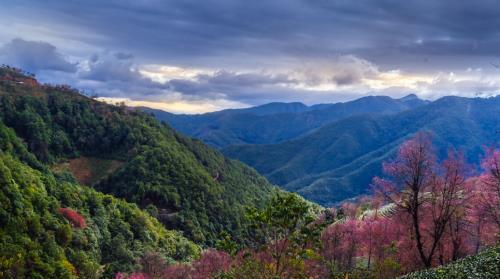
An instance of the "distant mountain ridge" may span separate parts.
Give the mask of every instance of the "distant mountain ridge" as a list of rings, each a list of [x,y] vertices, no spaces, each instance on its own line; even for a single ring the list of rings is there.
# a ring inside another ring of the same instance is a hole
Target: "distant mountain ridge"
[[[265,145],[240,145],[227,147],[222,151],[227,155],[240,160],[254,167],[271,181],[290,191],[294,191],[313,201],[327,205],[365,193],[369,188],[371,178],[381,173],[381,162],[391,156],[398,145],[415,132],[423,130],[430,131],[434,136],[434,141],[442,158],[451,146],[463,151],[469,161],[477,163],[485,146],[498,144],[500,125],[500,96],[486,99],[476,98],[445,97],[426,105],[391,115],[375,114],[363,114],[345,118],[326,125],[307,135],[281,143]]]
[[[229,109],[214,113],[246,113],[253,114],[261,116],[268,115],[286,113],[298,113],[311,110],[311,107],[307,106],[300,102],[283,103],[281,102],[273,102],[262,105],[248,108],[238,109]]]
[[[216,147],[222,148],[233,145],[250,144],[268,144],[277,143],[295,138],[305,134],[330,122],[353,115],[366,113],[389,114],[396,113],[427,104],[429,102],[420,99],[415,95],[409,95],[399,99],[395,99],[385,96],[368,96],[352,101],[342,103],[322,104],[307,106],[301,103],[271,103],[246,109],[232,109],[197,115],[178,115],[154,109],[141,108],[145,111],[152,113],[160,120],[168,123],[178,130],[188,135],[202,140],[206,143]]]
[[[159,111],[149,110],[159,119],[170,123],[173,127],[214,146],[221,148],[225,155],[242,161],[255,168],[272,182],[288,190],[297,192],[309,199],[324,205],[329,205],[367,192],[372,177],[380,174],[382,161],[390,158],[397,146],[409,136],[420,130],[432,131],[439,152],[443,157],[450,146],[464,150],[466,157],[472,162],[477,163],[485,145],[493,145],[497,143],[500,118],[500,97],[485,99],[475,99],[455,97],[445,97],[432,102],[419,99],[416,95],[411,94],[404,97],[396,99],[385,96],[368,96],[349,102],[308,106],[298,103],[273,103],[251,108],[226,110],[212,113],[197,115],[175,115]]]

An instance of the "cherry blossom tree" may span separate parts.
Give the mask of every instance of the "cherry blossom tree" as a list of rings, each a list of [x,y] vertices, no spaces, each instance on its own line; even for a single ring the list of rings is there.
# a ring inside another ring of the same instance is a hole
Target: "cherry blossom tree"
[[[402,144],[394,161],[384,164],[384,172],[391,178],[387,180],[375,178],[374,183],[381,194],[390,202],[396,205],[409,219],[411,223],[411,231],[419,257],[423,265],[428,268],[434,264],[438,253],[440,262],[444,263],[445,258],[443,245],[448,244],[441,241],[447,232],[453,245],[452,254],[458,257],[462,242],[462,236],[461,232],[464,209],[466,202],[466,166],[460,154],[450,151],[446,160],[441,164],[437,164],[429,134],[422,132]]]
[[[384,173],[391,177],[391,180],[375,179],[374,183],[378,188],[378,192],[382,194],[388,201],[398,206],[410,219],[418,253],[421,260],[426,267],[430,267],[434,250],[426,254],[425,243],[423,236],[422,217],[424,209],[423,206],[429,196],[424,193],[429,187],[435,175],[434,170],[436,164],[429,135],[425,133],[417,133],[413,138],[402,144],[394,161],[388,163],[384,163],[383,167]]]
[[[480,177],[480,181],[482,182],[482,186],[481,190],[482,194],[479,201],[484,208],[484,212],[489,220],[495,223],[498,229],[500,229],[500,150],[492,149],[488,149],[486,158],[482,162],[481,166],[486,171]]]

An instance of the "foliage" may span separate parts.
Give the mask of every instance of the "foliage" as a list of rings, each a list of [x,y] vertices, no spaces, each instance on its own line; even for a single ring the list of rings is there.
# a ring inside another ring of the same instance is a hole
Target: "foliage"
[[[224,158],[220,153],[209,148],[200,142],[184,137],[145,113],[120,106],[112,106],[83,96],[77,91],[66,86],[53,86],[49,85],[25,86],[3,80],[0,84],[0,119],[8,128],[5,137],[18,137],[22,140],[8,147],[23,161],[38,169],[44,169],[50,164],[70,161],[70,169],[75,177],[101,191],[137,204],[142,208],[146,208],[169,229],[181,230],[193,241],[214,246],[221,232],[226,232],[243,244],[250,234],[248,223],[245,218],[245,207],[250,206],[262,206],[276,189],[253,170],[238,162]],[[79,168],[71,167],[71,163],[85,161],[84,158],[93,158],[93,162],[119,162],[101,172],[95,170],[88,164],[77,164]],[[0,75],[23,75],[7,68],[0,68]],[[87,179],[82,179],[88,174],[96,174]],[[61,172],[60,176],[67,180],[68,176]]]
[[[10,155],[0,152],[0,179],[1,183],[0,200],[0,274],[2,278],[72,278],[79,276],[86,278],[97,278],[102,275],[109,276],[120,270],[131,270],[135,268],[135,259],[139,258],[147,251],[152,250],[160,252],[171,260],[189,260],[197,256],[200,249],[177,233],[165,230],[156,220],[139,210],[136,206],[81,186],[65,182],[59,182],[49,173],[43,173],[26,166]]]
[[[264,209],[253,209],[248,213],[253,224],[257,227],[255,240],[253,249],[243,248],[237,253],[232,255],[225,252],[211,249],[204,251],[199,259],[189,264],[178,264],[168,265],[154,257],[143,258],[141,262],[143,267],[141,273],[153,278],[192,278],[196,279],[209,278],[283,278],[298,275],[315,278],[319,275],[326,275],[326,271],[320,264],[320,257],[315,253],[315,249],[319,248],[319,234],[323,226],[323,222],[316,223],[311,205],[295,194],[288,194],[275,195]]]
[[[277,191],[253,170],[229,159],[198,141],[186,138],[147,115],[124,107],[107,105],[85,97],[69,87],[41,85],[17,69],[1,68],[0,91],[0,278],[141,278],[390,278],[423,268],[445,264],[478,252],[498,242],[499,154],[493,147],[482,162],[483,174],[467,178],[466,166],[458,154],[451,152],[447,160],[440,162],[426,138],[420,134],[404,143],[398,150],[396,159],[384,165],[388,178],[375,180],[383,195],[360,199],[319,213],[320,208],[296,195]],[[435,275],[475,274],[486,264],[484,276],[498,276],[498,248],[441,269],[419,273],[425,278]],[[71,164],[84,161],[101,163],[94,178],[86,182],[90,187],[79,185],[76,180],[89,171],[88,164]],[[200,254],[201,248],[175,231],[168,231],[165,227],[184,231],[189,238],[221,250],[207,249]],[[371,145],[372,126],[366,124],[360,131],[371,130],[364,139]],[[397,118],[370,118],[375,123],[390,123]],[[61,162],[70,162],[70,168],[60,170]],[[395,132],[394,143],[405,137]],[[349,142],[350,137],[344,137],[339,144]],[[320,166],[322,158],[315,158]]]
[[[68,208],[60,208],[59,211],[75,228],[85,228],[86,226],[85,218],[79,214],[75,211]]]
[[[316,215],[314,214],[312,206],[296,194],[288,193],[284,194],[278,194],[274,196],[266,207],[262,210],[254,209],[249,212],[249,217],[256,228],[255,244],[257,254],[261,254],[263,260],[261,263],[267,266],[268,272],[274,276],[279,277],[286,277],[298,272],[306,274],[304,270],[304,264],[308,261],[314,261],[318,255],[314,252],[319,246],[319,236],[324,226],[324,222],[316,222]]]
[[[255,234],[252,245],[231,254],[211,250],[211,257],[207,256],[191,264],[158,265],[169,275],[157,278],[198,278],[199,274],[204,274],[204,278],[384,278],[394,278],[406,273],[450,263],[498,243],[498,229],[494,218],[485,218],[481,202],[483,190],[496,182],[496,166],[495,151],[488,153],[483,163],[484,172],[478,176],[465,179],[466,167],[458,154],[450,152],[449,159],[438,162],[426,134],[419,134],[402,144],[395,159],[385,164],[388,179],[377,179],[382,195],[360,198],[354,203],[344,203],[341,207],[325,210],[319,216],[313,211],[313,207],[297,195],[281,193],[274,196],[264,208],[249,210],[248,216],[255,228]],[[499,275],[496,266],[498,255],[488,254],[485,260],[493,266],[483,273],[474,267],[477,263],[467,264],[469,278],[481,273],[488,278]],[[449,278],[461,273],[464,269],[449,269],[445,267],[436,278]],[[488,195],[494,199],[491,204],[497,204],[498,197]]]
[[[99,129],[94,125],[102,119],[92,114],[94,108],[90,102],[78,102],[87,99],[66,87],[42,86],[36,83],[24,83],[12,82],[8,79],[0,82],[0,184],[0,277],[5,278],[93,278],[108,277],[120,270],[129,271],[137,268],[137,262],[147,251],[156,251],[169,261],[188,261],[199,256],[199,247],[186,239],[177,232],[168,231],[155,219],[140,210],[137,206],[77,184],[72,176],[65,173],[53,175],[47,164],[60,159],[77,155],[86,148],[90,149],[92,129]],[[0,74],[9,76],[14,80],[32,78],[17,70],[9,68],[0,68]],[[103,152],[102,145],[95,145],[96,151]],[[108,156],[117,156],[114,152]]]
[[[141,260],[142,266],[148,268],[143,268],[143,271],[128,274],[121,272],[116,274],[115,279],[183,279],[187,278],[192,279],[203,279],[216,277],[230,269],[231,261],[230,255],[224,252],[213,250],[206,250],[201,255],[199,259],[190,263],[176,263],[168,266],[166,262],[160,260],[156,257],[147,256]]]
[[[447,265],[433,269],[413,273],[400,277],[402,279],[474,279],[478,278],[487,279],[496,279],[500,274],[500,247],[488,248],[477,255],[467,257]]]

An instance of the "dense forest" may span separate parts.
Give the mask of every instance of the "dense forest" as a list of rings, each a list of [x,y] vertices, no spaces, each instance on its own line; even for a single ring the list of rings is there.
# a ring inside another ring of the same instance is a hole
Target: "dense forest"
[[[111,194],[137,204],[164,223],[167,228],[181,230],[191,239],[199,243],[213,244],[221,233],[226,232],[238,239],[244,239],[248,231],[243,217],[245,206],[263,204],[275,189],[253,170],[236,161],[230,160],[200,142],[184,137],[147,114],[123,107],[109,105],[90,99],[65,86],[30,85],[15,83],[7,80],[0,83],[0,117],[5,125],[11,128],[25,143],[29,152],[35,155],[38,161],[47,166],[78,158],[90,158],[111,159],[121,163],[119,168],[90,186],[102,192]],[[19,74],[3,68],[1,74],[15,77]]]
[[[372,177],[381,174],[381,162],[393,155],[398,145],[415,132],[425,130],[433,132],[435,144],[441,159],[445,157],[448,147],[463,150],[470,164],[479,164],[484,144],[488,146],[498,142],[498,135],[496,131],[500,129],[500,97],[478,98],[469,98],[449,96],[432,101],[419,99],[415,94],[396,99],[386,96],[367,96],[352,101],[308,106],[301,103],[271,103],[259,106],[241,109],[231,109],[196,115],[178,115],[158,110],[143,108],[143,110],[153,113],[158,119],[166,122],[179,131],[219,148],[226,156],[237,159],[253,167],[270,181],[289,191],[296,192],[308,199],[324,206],[331,206],[343,200],[371,192],[369,186]]]
[[[381,175],[372,179],[373,195],[326,209],[307,201],[296,194],[278,190],[255,171],[241,163],[227,158],[199,141],[185,137],[146,113],[120,105],[116,106],[99,102],[70,87],[39,84],[34,77],[17,69],[2,67],[0,71],[0,278],[105,278],[128,279],[185,278],[393,278],[413,272],[406,278],[453,278],[459,273],[468,278],[497,278],[500,273],[498,249],[499,229],[500,151],[494,147],[484,149],[480,166],[469,165],[461,152],[450,149],[444,159],[433,146],[432,134],[423,132],[413,134],[398,145],[393,156],[386,158]]]
[[[499,221],[500,151],[489,149],[482,161],[482,172],[472,175],[460,152],[451,151],[445,160],[438,160],[428,134],[419,133],[399,146],[396,157],[384,163],[384,176],[374,178],[373,183],[376,194],[353,203],[348,202],[339,207],[326,210],[318,215],[311,209],[310,205],[294,194],[277,194],[264,209],[249,210],[248,217],[257,229],[251,245],[239,250],[228,240],[220,244],[217,250],[205,250],[199,259],[189,264],[170,264],[151,259],[147,268],[130,274],[119,273],[116,278],[328,278],[394,278],[406,274],[403,278],[498,278],[500,257],[498,246],[500,225]]]
[[[67,175],[55,175],[45,168],[33,168],[28,165],[43,166],[32,154],[27,151],[23,142],[15,135],[14,131],[0,123],[0,181],[1,185],[0,200],[0,278],[90,278],[111,277],[116,271],[131,270],[137,268],[135,261],[147,252],[161,253],[167,261],[188,261],[196,257],[200,252],[200,247],[187,239],[177,232],[167,230],[154,218],[140,209],[135,205],[77,184]]]
[[[189,260],[199,255],[200,247],[192,241],[202,245],[215,245],[216,241],[227,236],[244,244],[252,228],[244,216],[247,206],[262,206],[277,190],[253,170],[236,161],[229,160],[200,142],[184,137],[148,115],[122,106],[112,106],[93,100],[66,86],[41,85],[31,76],[17,69],[2,67],[0,71],[0,98],[2,182],[2,225],[0,229],[2,247],[0,273],[5,277],[51,277],[58,278],[79,275],[86,278],[97,277],[102,273],[107,277],[119,270],[126,271],[138,265],[137,260],[147,252],[160,253],[166,261]],[[90,161],[95,169],[107,169],[110,162],[117,162],[115,167],[94,174],[90,168],[64,168],[78,160]],[[90,186],[80,183],[86,175],[94,176]],[[91,276],[84,272],[95,272]]]

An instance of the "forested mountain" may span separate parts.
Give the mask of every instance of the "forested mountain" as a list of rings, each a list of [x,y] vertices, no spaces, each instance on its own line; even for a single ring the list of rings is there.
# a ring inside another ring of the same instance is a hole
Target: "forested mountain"
[[[265,208],[251,210],[248,217],[256,227],[252,245],[239,251],[229,242],[219,245],[217,250],[204,251],[200,258],[189,264],[166,264],[161,261],[150,260],[148,265],[133,273],[119,274],[118,279],[147,278],[246,278],[250,279],[295,278],[362,278],[387,279],[418,271],[402,278],[498,278],[499,273],[498,240],[499,223],[500,151],[493,149],[487,150],[476,175],[470,177],[470,170],[458,152],[450,152],[445,159],[439,163],[428,132],[419,132],[397,147],[396,156],[384,163],[384,176],[373,178],[377,193],[327,209],[318,214],[302,199],[295,194],[285,193],[274,196]]]
[[[15,140],[15,144],[2,142],[5,160],[11,160],[13,164],[26,165],[26,172],[41,173],[42,177],[62,177],[64,181],[72,181],[68,187],[68,195],[77,200],[79,191],[88,195],[101,195],[106,207],[114,199],[77,184],[77,180],[97,190],[136,204],[162,223],[166,228],[181,231],[191,240],[203,244],[213,245],[221,233],[226,233],[243,243],[250,232],[244,216],[246,206],[258,206],[264,204],[276,189],[254,170],[236,161],[227,158],[200,142],[183,136],[145,113],[124,107],[114,106],[93,100],[66,86],[41,85],[34,78],[14,69],[3,67],[0,71],[0,118],[9,136]],[[78,208],[92,216],[93,206],[84,204],[86,197],[81,201],[72,202],[63,200],[63,205]],[[58,200],[53,192],[44,192],[49,198]],[[62,186],[50,186],[56,191],[63,191]],[[56,179],[52,184],[60,185],[62,180]],[[7,211],[14,209],[1,202]],[[132,225],[125,225],[123,230],[131,229]],[[21,193],[19,198],[23,200],[25,193]],[[163,228],[155,221],[158,230]],[[101,213],[111,216],[112,212]],[[134,211],[141,212],[136,206]]]
[[[188,261],[198,257],[201,248],[185,238],[178,232],[166,230],[156,219],[132,204],[78,184],[67,174],[54,175],[31,153],[27,150],[25,144],[12,129],[0,123],[0,278],[110,278],[118,271],[135,269],[137,260],[147,252],[161,253],[167,261]]]
[[[300,103],[273,103],[246,109],[233,109],[198,115],[177,115],[158,110],[142,108],[146,111],[153,113],[158,119],[166,122],[179,131],[195,138],[201,139],[207,144],[222,148],[232,145],[247,144],[270,144],[285,141],[302,135],[330,122],[357,114],[366,113],[390,114],[399,112],[426,104],[427,102],[420,99],[413,95],[409,95],[400,99],[394,99],[384,96],[374,96],[364,97],[350,102],[330,104],[321,104],[308,107]]]
[[[477,163],[483,147],[498,144],[500,125],[500,97],[470,99],[457,97],[445,97],[427,105],[392,115],[361,115],[345,118],[322,127],[305,136],[278,144],[266,145],[250,145],[230,146],[222,151],[227,155],[240,160],[254,167],[271,181],[288,190],[298,192],[306,198],[324,205],[329,205],[347,198],[351,198],[366,192],[373,176],[380,174],[382,161],[390,157],[397,146],[409,136],[420,130],[427,130],[432,132],[440,157],[444,157],[448,148],[453,147],[463,151],[471,163]]]

